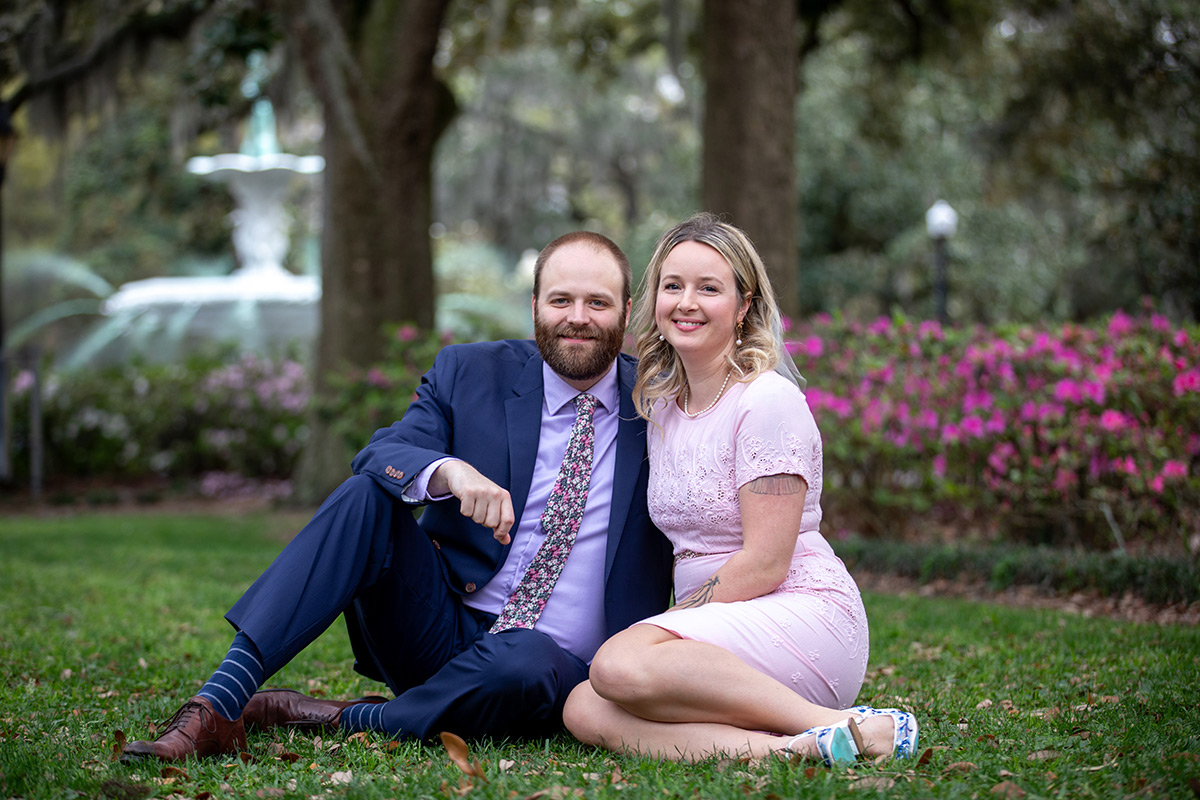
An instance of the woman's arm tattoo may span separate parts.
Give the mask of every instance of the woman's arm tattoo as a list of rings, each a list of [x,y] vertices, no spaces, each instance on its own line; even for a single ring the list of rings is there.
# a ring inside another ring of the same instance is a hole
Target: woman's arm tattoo
[[[717,585],[720,583],[719,576],[714,575],[684,600],[677,604],[675,608],[688,608],[702,605],[711,601],[715,592]]]
[[[801,476],[786,474],[780,474],[761,477],[750,482],[746,486],[751,492],[762,495],[791,495],[800,493],[806,489],[807,484]]]

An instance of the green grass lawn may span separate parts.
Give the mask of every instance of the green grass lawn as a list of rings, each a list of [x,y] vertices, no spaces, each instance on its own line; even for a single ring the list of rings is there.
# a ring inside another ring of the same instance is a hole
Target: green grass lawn
[[[839,770],[775,761],[753,765],[717,761],[688,765],[618,757],[575,744],[567,735],[550,740],[470,742],[471,758],[479,763],[484,776],[465,776],[440,745],[397,744],[379,736],[326,737],[278,732],[250,734],[248,756],[169,766],[149,763],[128,766],[112,759],[117,737],[142,738],[198,688],[222,657],[233,633],[222,615],[304,519],[280,514],[179,515],[115,513],[56,517],[8,516],[0,522],[0,798],[293,797],[567,798],[605,795],[629,798],[865,797],[1200,797],[1200,630],[1188,627],[1154,627],[946,599],[867,595],[873,641],[870,668],[859,702],[912,709],[920,717],[923,758],[918,762],[865,763]],[[383,688],[354,674],[344,630],[340,622],[269,683],[333,697],[349,697]]]

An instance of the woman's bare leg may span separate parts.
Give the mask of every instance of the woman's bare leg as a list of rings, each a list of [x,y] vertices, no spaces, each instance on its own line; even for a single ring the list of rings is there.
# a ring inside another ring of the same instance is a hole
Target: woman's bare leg
[[[736,746],[746,746],[746,736],[759,730],[789,737],[815,726],[832,725],[851,716],[849,712],[817,705],[718,646],[681,638],[655,625],[637,624],[615,636],[601,647],[591,665],[590,684],[599,699],[608,700],[633,717],[646,722],[673,723],[710,723],[728,727],[727,734],[739,740]],[[867,755],[892,752],[892,723],[889,717],[869,717],[860,724]],[[679,736],[672,733],[669,746],[679,744]],[[776,750],[787,743],[773,737]],[[612,714],[605,711],[604,721],[614,721]],[[759,752],[751,743],[751,752]],[[704,731],[703,738],[714,732]]]
[[[638,754],[671,760],[696,761],[715,756],[758,759],[774,754],[786,755],[784,749],[793,738],[746,730],[725,724],[708,722],[661,722],[644,719],[597,695],[588,681],[576,687],[568,699],[564,712],[564,720],[568,728],[580,741],[624,754]],[[820,760],[813,735],[799,741],[793,749],[795,754],[805,758]]]

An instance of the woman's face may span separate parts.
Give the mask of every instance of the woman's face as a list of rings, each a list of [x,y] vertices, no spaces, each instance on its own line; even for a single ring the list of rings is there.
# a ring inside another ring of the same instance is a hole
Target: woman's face
[[[682,357],[689,359],[706,360],[721,358],[734,347],[736,324],[749,306],[749,301],[739,295],[733,270],[721,254],[709,245],[693,241],[685,241],[675,246],[664,260],[656,288],[655,321],[657,329]]]

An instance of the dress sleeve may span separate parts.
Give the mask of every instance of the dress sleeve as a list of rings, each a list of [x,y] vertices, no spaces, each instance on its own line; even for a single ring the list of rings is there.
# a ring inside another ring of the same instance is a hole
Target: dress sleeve
[[[822,477],[822,442],[815,420],[802,392],[789,382],[768,372],[755,380],[743,395],[736,426],[735,480],[738,488],[759,477],[778,474],[794,474],[803,477],[811,491],[820,492]]]

